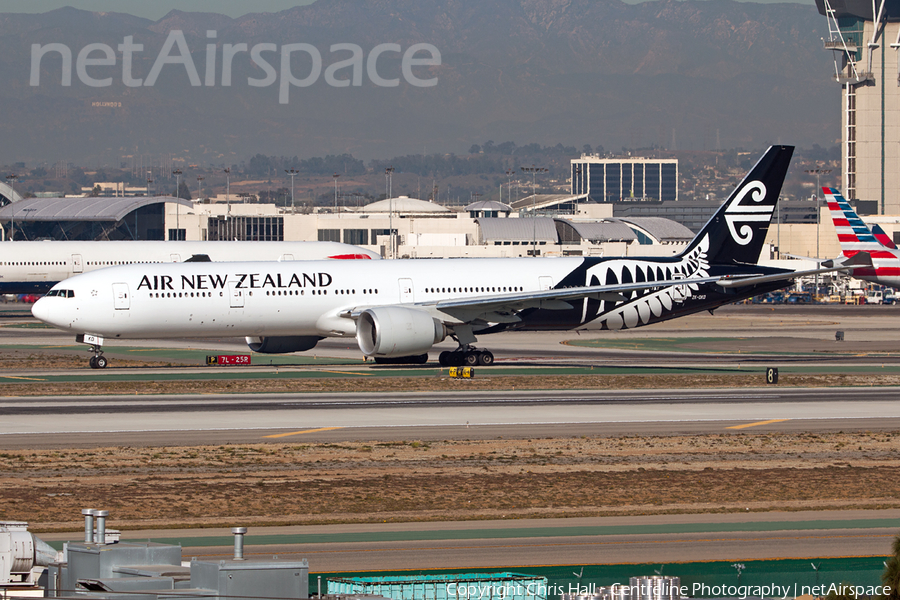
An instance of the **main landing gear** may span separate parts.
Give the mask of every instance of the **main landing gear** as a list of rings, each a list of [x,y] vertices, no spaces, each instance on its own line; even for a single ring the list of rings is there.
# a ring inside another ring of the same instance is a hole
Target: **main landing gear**
[[[107,359],[103,356],[102,349],[99,345],[91,345],[90,351],[94,352],[94,356],[90,357],[89,364],[92,369],[103,369],[107,367],[108,363]]]
[[[484,350],[479,350],[466,344],[453,351],[444,351],[439,354],[439,364],[442,366],[491,366],[494,362],[494,356],[490,351]]]

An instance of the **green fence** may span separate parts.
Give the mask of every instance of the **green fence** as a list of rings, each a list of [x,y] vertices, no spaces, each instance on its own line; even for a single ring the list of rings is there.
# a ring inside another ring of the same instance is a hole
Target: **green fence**
[[[520,574],[548,578],[548,600],[553,600],[563,593],[589,593],[598,587],[621,583],[628,584],[630,577],[660,575],[680,577],[682,589],[689,596],[703,598],[734,596],[796,597],[803,594],[826,595],[829,587],[847,583],[870,589],[881,585],[881,577],[886,557],[857,557],[851,558],[763,560],[693,562],[660,564],[567,565],[563,566],[515,567],[510,569]],[[497,572],[493,569],[419,570],[384,572],[310,573],[310,590],[316,590],[317,576],[322,576],[324,591],[327,580],[354,577],[392,576],[401,575],[405,577],[416,575],[429,576],[459,573],[482,573]]]

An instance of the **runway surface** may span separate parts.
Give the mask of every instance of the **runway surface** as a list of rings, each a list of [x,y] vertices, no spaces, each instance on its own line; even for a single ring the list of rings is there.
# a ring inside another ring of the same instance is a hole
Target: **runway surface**
[[[726,390],[517,391],[491,392],[340,394],[266,394],[84,397],[44,397],[0,399],[0,447],[63,447],[69,444],[137,445],[283,441],[301,437],[312,442],[354,438],[379,440],[403,438],[448,439],[503,435],[519,437],[567,435],[612,435],[625,432],[647,434],[722,432],[741,426],[762,431],[900,429],[900,388],[828,388],[802,389],[769,387],[765,388]]]

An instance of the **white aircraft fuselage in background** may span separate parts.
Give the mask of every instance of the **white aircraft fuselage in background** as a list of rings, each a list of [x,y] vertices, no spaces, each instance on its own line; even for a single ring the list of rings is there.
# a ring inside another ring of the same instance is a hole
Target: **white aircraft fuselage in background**
[[[76,275],[112,266],[142,263],[165,263],[182,262],[203,254],[216,262],[249,261],[285,261],[336,258],[380,258],[377,254],[359,247],[335,242],[167,241],[0,241],[0,293],[8,294],[31,293],[44,293],[57,283]]]

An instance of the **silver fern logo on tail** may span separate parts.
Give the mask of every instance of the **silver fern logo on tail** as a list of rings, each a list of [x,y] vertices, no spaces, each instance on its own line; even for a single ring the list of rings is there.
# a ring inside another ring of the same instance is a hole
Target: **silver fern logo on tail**
[[[755,204],[743,204],[744,200],[749,196],[753,203],[761,203],[766,197],[766,186],[760,181],[752,181],[745,185],[739,192],[735,200],[725,209],[725,219],[733,240],[739,245],[746,246],[753,240],[753,229],[746,222],[769,222],[775,206]],[[736,223],[744,223],[737,229]]]
[[[700,287],[694,283],[688,283],[683,285],[669,286],[648,293],[634,291],[631,300],[610,310],[601,316],[601,321],[609,330],[618,330],[624,328],[631,328],[649,323],[652,318],[661,316],[672,309],[675,305],[683,302],[692,296]],[[644,281],[652,280],[651,275],[654,269],[661,269],[658,279],[667,280],[683,278],[691,279],[708,277],[709,264],[707,255],[709,244],[709,236],[704,236],[693,250],[683,256],[677,264],[663,266],[658,264],[626,263],[631,261],[624,261],[620,268],[632,270],[640,269],[644,270]]]

